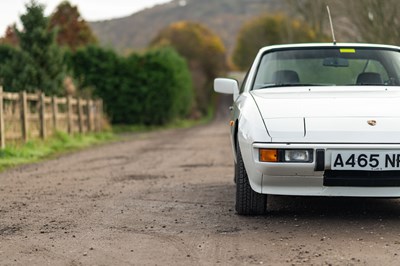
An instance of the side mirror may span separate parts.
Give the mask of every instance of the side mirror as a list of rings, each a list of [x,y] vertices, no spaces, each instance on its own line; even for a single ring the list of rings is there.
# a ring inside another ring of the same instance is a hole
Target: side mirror
[[[238,81],[237,81],[233,79],[222,78],[218,78],[214,80],[214,90],[219,93],[228,94],[233,94],[234,100],[239,96],[239,86]]]

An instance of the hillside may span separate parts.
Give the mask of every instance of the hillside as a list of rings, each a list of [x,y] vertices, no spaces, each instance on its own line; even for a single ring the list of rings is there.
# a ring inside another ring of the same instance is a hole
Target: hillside
[[[284,1],[280,0],[174,0],[174,1],[148,9],[142,11],[123,18],[96,22],[91,22],[90,25],[100,40],[101,44],[112,47],[123,53],[133,50],[139,50],[145,48],[161,29],[173,22],[177,21],[186,20],[203,23],[220,36],[224,42],[229,51],[233,50],[234,45],[238,31],[246,20],[265,11],[274,12],[282,9]]]

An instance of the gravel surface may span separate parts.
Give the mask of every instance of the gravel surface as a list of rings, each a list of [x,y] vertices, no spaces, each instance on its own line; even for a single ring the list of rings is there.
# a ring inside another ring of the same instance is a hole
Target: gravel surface
[[[170,130],[134,136],[123,142],[111,144],[71,154],[46,162],[24,166],[0,174],[0,265],[246,265],[395,265],[399,263],[400,249],[400,201],[391,199],[311,198],[273,196],[269,198],[269,215],[262,217],[241,217],[235,214],[234,207],[235,187],[233,181],[233,166],[228,135],[229,127],[226,119],[220,119],[208,125],[187,129]]]

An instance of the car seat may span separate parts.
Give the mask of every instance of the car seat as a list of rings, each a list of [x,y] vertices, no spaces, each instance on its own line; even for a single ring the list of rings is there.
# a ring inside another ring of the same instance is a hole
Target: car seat
[[[362,84],[371,85],[383,85],[383,81],[381,76],[379,73],[371,72],[365,72],[358,75],[356,83],[358,85],[364,85]]]
[[[295,84],[299,83],[299,76],[297,72],[292,70],[280,70],[273,73],[272,79],[274,84]]]

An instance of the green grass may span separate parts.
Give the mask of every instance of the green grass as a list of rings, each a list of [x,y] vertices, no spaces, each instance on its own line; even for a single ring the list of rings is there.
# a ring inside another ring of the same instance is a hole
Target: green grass
[[[119,138],[111,132],[105,132],[99,133],[68,135],[67,133],[57,132],[55,135],[46,140],[33,140],[21,145],[11,145],[0,151],[0,171],[17,165],[35,162],[66,152],[82,149],[94,145],[112,141]]]
[[[58,132],[53,136],[45,140],[31,140],[24,144],[9,145],[4,149],[0,151],[0,171],[19,165],[36,162],[45,159],[53,157],[57,155],[86,148],[95,145],[120,140],[123,133],[140,133],[158,130],[176,128],[187,128],[207,123],[211,121],[213,117],[213,109],[210,108],[208,115],[199,120],[178,120],[163,126],[143,126],[139,125],[129,126],[113,126],[111,131],[98,133],[82,134],[69,135],[63,132]]]

